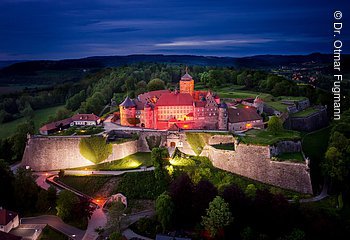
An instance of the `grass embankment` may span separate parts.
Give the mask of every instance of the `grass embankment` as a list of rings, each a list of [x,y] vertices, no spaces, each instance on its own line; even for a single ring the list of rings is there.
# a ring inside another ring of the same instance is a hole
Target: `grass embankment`
[[[302,141],[302,146],[304,154],[311,159],[310,164],[312,183],[316,188],[322,181],[321,166],[320,168],[321,163],[324,159],[324,156],[327,149],[331,130],[331,126],[319,130],[305,135]]]
[[[200,154],[208,141],[208,139],[210,136],[210,134],[204,133],[186,132],[186,136],[187,140],[191,147],[194,152],[198,155]]]
[[[42,240],[67,240],[70,238],[65,235],[55,230],[48,226],[46,226],[43,230],[39,238],[37,239]]]
[[[250,130],[246,132],[245,131],[245,136],[240,137],[242,142],[248,144],[267,145],[271,145],[279,141],[286,140],[300,140],[301,136],[299,132],[295,131],[285,130],[279,132],[275,134],[267,130]]]
[[[312,107],[310,107],[304,110],[293,114],[292,117],[306,117],[311,115],[317,112],[318,112],[318,110]]]
[[[34,111],[34,116],[33,120],[35,125],[35,130],[37,134],[39,129],[42,125],[42,124],[48,121],[49,117],[55,115],[58,109],[62,108],[65,105],[59,105],[61,106],[52,107],[38,110]],[[1,124],[0,125],[0,138],[5,138],[10,136],[15,133],[17,126],[22,123],[26,122],[26,119],[23,117],[13,121]]]
[[[226,144],[222,144],[210,145],[213,147],[217,149],[224,150],[229,150],[233,151],[234,149],[234,144],[232,143],[228,143]]]
[[[286,161],[299,163],[303,163],[305,162],[301,153],[302,152],[293,152],[289,153],[283,153],[277,156],[278,161]]]
[[[109,171],[126,170],[140,168],[140,167],[145,166],[147,167],[152,166],[151,153],[143,152],[139,152],[125,157],[119,160],[116,160],[111,162],[88,166],[87,167],[75,168],[75,170],[102,170],[106,171],[111,170]]]
[[[67,175],[58,179],[60,180],[60,181],[69,186],[70,186],[75,189],[92,197],[95,197],[97,192],[113,177],[109,176],[103,176],[99,175],[91,176],[79,176]]]

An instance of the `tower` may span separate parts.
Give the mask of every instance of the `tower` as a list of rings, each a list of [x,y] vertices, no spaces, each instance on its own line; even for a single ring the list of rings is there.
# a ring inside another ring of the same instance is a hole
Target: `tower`
[[[132,100],[127,96],[123,102],[119,105],[120,113],[120,124],[123,126],[131,126],[136,125],[131,122],[130,123],[130,119],[135,119],[136,115],[136,105],[133,100]]]
[[[227,130],[228,119],[227,108],[227,104],[224,102],[222,102],[219,107],[218,122],[218,129],[221,130]]]
[[[191,75],[188,74],[188,69],[186,66],[186,71],[185,75],[182,76],[180,82],[180,93],[188,93],[192,96],[193,96],[194,90],[194,81]]]

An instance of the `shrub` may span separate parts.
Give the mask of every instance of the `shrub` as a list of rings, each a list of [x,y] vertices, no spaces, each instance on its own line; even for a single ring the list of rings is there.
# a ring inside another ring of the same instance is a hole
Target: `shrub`
[[[148,136],[147,138],[146,136],[146,140],[149,148],[151,150],[156,147],[159,147],[161,140],[161,136]]]
[[[94,163],[99,163],[106,159],[112,152],[112,145],[106,142],[105,138],[98,136],[92,136],[88,138],[83,138],[80,140],[79,147],[81,155],[90,161]]]

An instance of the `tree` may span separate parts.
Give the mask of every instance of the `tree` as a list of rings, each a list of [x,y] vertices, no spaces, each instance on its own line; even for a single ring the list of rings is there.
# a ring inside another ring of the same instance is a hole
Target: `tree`
[[[48,199],[48,192],[42,189],[39,192],[36,204],[35,206],[36,206],[37,211],[42,212],[44,212],[48,210],[50,206]]]
[[[223,193],[223,197],[226,202],[229,203],[232,214],[233,214],[235,218],[236,216],[243,217],[246,213],[248,207],[249,201],[241,188],[234,184],[232,184],[224,189]],[[254,193],[255,195],[255,191],[254,189]]]
[[[277,116],[273,116],[269,119],[268,124],[268,129],[267,127],[268,131],[269,131],[276,135],[279,132],[283,130],[283,127],[282,122]]]
[[[193,192],[193,184],[190,178],[187,174],[182,174],[173,181],[170,186],[169,190],[169,194],[171,197],[174,204],[174,222],[177,227],[189,227],[194,224],[193,219],[193,210],[192,206]]]
[[[348,174],[348,170],[349,171],[340,151],[335,147],[330,147],[325,154],[325,160],[323,164],[322,163],[323,170],[325,174],[326,175],[337,181],[342,182]]]
[[[18,125],[16,131],[16,132],[12,137],[11,139],[12,143],[12,150],[14,154],[13,159],[20,160],[23,155],[27,138],[27,134],[34,134],[34,129],[35,129],[33,121],[29,121]]]
[[[116,229],[117,234],[118,233],[121,233],[121,224],[122,218],[124,214],[125,210],[125,206],[120,202],[113,202],[109,208],[108,220],[109,227],[112,228]]]
[[[162,193],[156,200],[156,211],[157,217],[162,226],[164,232],[169,226],[170,226],[174,211],[174,205],[171,198],[167,193]]]
[[[58,196],[56,210],[57,208],[57,216],[58,216],[64,220],[69,220],[73,218],[74,217],[73,214],[72,215],[74,209],[79,202],[79,198],[73,193],[67,190],[64,190],[60,192]]]
[[[7,207],[13,206],[13,199],[14,201],[13,194],[14,176],[10,168],[6,162],[0,158],[0,206]]]
[[[163,148],[153,148],[151,154],[151,158],[154,168],[155,168],[154,173],[157,180],[165,180],[166,176],[166,171],[164,168],[164,158],[168,157],[167,153],[167,149]]]
[[[201,217],[205,214],[205,212],[208,207],[210,202],[218,195],[218,191],[217,189],[210,181],[206,180],[200,180],[196,186],[194,187],[193,196],[193,207],[194,217],[199,221]]]
[[[254,184],[251,184],[247,185],[245,192],[246,196],[250,198],[254,198],[256,194],[256,190],[257,190]]]
[[[147,85],[148,91],[162,90],[165,89],[165,85],[164,81],[158,78],[154,79],[152,79]]]
[[[15,175],[14,188],[14,193],[16,205],[20,210],[25,211],[31,210],[36,203],[39,189],[35,181],[31,171],[21,167],[17,169],[17,171]]]
[[[56,205],[57,195],[57,191],[55,187],[51,186],[48,189],[48,200],[50,207],[54,207]]]
[[[212,202],[210,202],[209,207],[206,212],[207,212],[205,216],[202,217],[202,224],[207,231],[209,232],[212,237],[215,237],[219,231],[221,229],[229,225],[232,221],[233,220],[232,215],[229,208],[229,204],[224,201],[220,196],[216,196]]]
[[[25,108],[21,111],[22,116],[23,116],[28,120],[33,119],[34,115],[34,112],[30,104],[28,103]]]

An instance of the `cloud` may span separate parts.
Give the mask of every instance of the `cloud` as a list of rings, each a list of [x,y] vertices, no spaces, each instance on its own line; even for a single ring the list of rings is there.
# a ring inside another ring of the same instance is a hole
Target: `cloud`
[[[222,39],[202,40],[180,40],[164,43],[158,43],[153,46],[160,47],[185,47],[206,46],[226,46],[239,45],[254,44],[265,43],[274,41],[273,39],[263,38],[249,38],[245,39]]]

